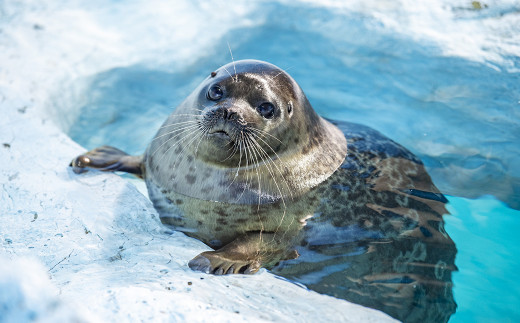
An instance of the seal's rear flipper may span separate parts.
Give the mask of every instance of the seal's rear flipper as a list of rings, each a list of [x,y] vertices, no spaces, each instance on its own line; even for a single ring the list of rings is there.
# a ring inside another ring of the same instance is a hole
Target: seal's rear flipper
[[[116,148],[109,146],[101,146],[77,157],[68,165],[73,167],[73,171],[78,174],[86,171],[90,168],[97,169],[104,171],[121,171],[133,174],[139,177],[143,178],[144,174],[142,165],[143,156],[131,156],[124,152]]]

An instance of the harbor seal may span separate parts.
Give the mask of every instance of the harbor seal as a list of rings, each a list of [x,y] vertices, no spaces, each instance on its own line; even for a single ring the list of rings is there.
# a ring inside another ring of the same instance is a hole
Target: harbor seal
[[[373,129],[349,122],[326,120],[315,112],[299,85],[283,70],[269,63],[246,59],[228,64],[211,73],[171,114],[160,128],[142,156],[131,156],[111,146],[99,147],[75,158],[70,164],[77,174],[90,169],[130,172],[146,180],[149,196],[165,225],[198,239],[215,249],[196,256],[188,264],[192,269],[214,274],[251,274],[264,267],[284,276],[304,283],[319,291],[381,309],[400,319],[410,317],[410,305],[420,298],[427,302],[443,301],[442,313],[452,313],[454,309],[450,273],[454,268],[455,246],[443,229],[446,199],[435,187],[420,160],[406,149]],[[366,263],[350,266],[359,257],[371,258]],[[424,285],[428,291],[415,297],[413,291]],[[435,276],[425,275],[424,268],[435,268]],[[424,266],[412,266],[407,262],[422,262]],[[413,278],[413,287],[408,278],[399,280],[403,275]],[[302,277],[312,277],[312,284]],[[425,317],[423,311],[416,316]]]
[[[133,173],[145,179],[150,197],[163,223],[201,240],[218,251],[205,253],[190,262],[190,267],[214,273],[254,273],[263,265],[273,264],[294,254],[278,248],[286,237],[292,237],[289,231],[298,231],[305,219],[314,214],[308,202],[300,198],[331,176],[344,161],[347,150],[346,138],[338,128],[316,114],[300,87],[287,73],[275,66],[265,62],[246,60],[229,64],[211,73],[175,110],[162,125],[143,156],[129,156],[116,148],[104,146],[76,158],[71,164],[77,172],[90,168]]]

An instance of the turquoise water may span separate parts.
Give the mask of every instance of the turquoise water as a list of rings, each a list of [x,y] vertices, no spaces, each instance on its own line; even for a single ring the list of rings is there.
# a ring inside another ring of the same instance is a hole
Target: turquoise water
[[[505,66],[485,58],[481,61],[445,54],[437,43],[417,39],[385,28],[377,21],[362,15],[306,5],[291,6],[270,1],[252,20],[258,22],[249,27],[230,31],[194,63],[171,62],[174,67],[136,65],[111,69],[88,79],[89,95],[78,100],[83,112],[69,132],[72,138],[87,148],[110,144],[134,154],[140,154],[170,111],[186,97],[209,72],[230,61],[229,44],[235,59],[253,58],[268,61],[285,69],[302,87],[316,111],[327,118],[361,123],[378,130],[409,149],[423,160],[436,185],[449,197],[448,211],[452,214],[445,216],[446,230],[454,241],[458,251],[455,260],[458,270],[453,275],[453,290],[458,307],[450,322],[520,321],[518,302],[520,298],[520,284],[515,277],[520,268],[520,239],[517,232],[520,227],[520,151],[518,144],[520,137],[520,74],[513,70],[520,68],[520,58],[504,57],[509,65]],[[518,8],[498,14],[491,7],[490,11],[464,11],[461,19],[483,19],[496,14],[496,19],[517,12]]]
[[[455,298],[459,306],[457,311],[452,317],[450,322],[490,322],[494,321],[509,322],[520,322],[520,312],[518,308],[520,292],[520,285],[515,278],[520,270],[520,263],[517,258],[520,253],[520,236],[518,232],[520,225],[520,211],[511,209],[491,196],[486,196],[479,199],[473,200],[456,197],[449,197],[448,209],[451,215],[445,217],[447,231],[455,242],[458,249],[456,263],[459,271],[454,273],[453,277]]]

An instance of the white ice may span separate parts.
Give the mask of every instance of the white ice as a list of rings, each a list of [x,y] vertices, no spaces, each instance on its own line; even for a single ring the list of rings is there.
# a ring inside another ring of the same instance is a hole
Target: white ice
[[[71,158],[85,150],[70,139],[65,133],[81,111],[68,108],[68,101],[83,94],[79,80],[112,68],[141,64],[153,68],[174,71],[176,64],[193,64],[231,29],[259,25],[270,19],[262,14],[262,2],[236,2],[231,6],[222,1],[73,1],[55,0],[26,1],[6,0],[0,3],[0,245],[0,322],[115,321],[318,321],[371,322],[392,320],[383,313],[310,291],[276,277],[264,270],[255,275],[219,277],[192,272],[186,263],[197,254],[208,249],[205,245],[178,232],[167,232],[160,224],[151,203],[130,183],[113,174],[91,173],[77,177],[66,167]],[[510,31],[508,22],[498,24],[492,19],[472,19],[476,12],[455,8],[468,6],[469,1],[410,1],[312,1],[303,2],[375,17],[384,27],[421,42],[426,39],[437,43],[443,53],[516,71],[515,62],[507,59],[517,56],[520,48],[518,34]],[[513,1],[488,1],[494,9],[488,14],[501,15],[500,8],[514,8]]]
[[[0,253],[0,322],[137,321],[339,321],[358,322],[392,321],[383,313],[310,291],[278,278],[264,270],[255,275],[218,277],[191,271],[186,264],[192,257],[208,249],[205,245],[178,232],[166,232],[150,202],[131,184],[116,175],[93,172],[80,177],[74,174],[66,167],[72,158],[85,150],[63,133],[78,112],[56,107],[75,89],[71,85],[74,80],[116,66],[138,63],[162,65],[165,61],[195,61],[197,52],[210,48],[218,36],[231,28],[252,23],[242,17],[255,6],[237,5],[231,9],[218,2],[192,4],[188,1],[165,5],[159,1],[104,2],[100,1],[3,1],[0,5]]]

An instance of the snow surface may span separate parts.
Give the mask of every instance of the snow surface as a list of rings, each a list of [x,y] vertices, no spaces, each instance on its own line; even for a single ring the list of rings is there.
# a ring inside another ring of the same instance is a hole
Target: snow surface
[[[66,167],[72,158],[85,150],[63,133],[80,111],[66,110],[62,105],[76,88],[70,88],[74,80],[117,66],[140,64],[160,65],[165,62],[197,60],[195,53],[210,48],[221,34],[239,24],[253,23],[245,19],[231,19],[245,15],[256,7],[237,4],[230,8],[219,2],[178,2],[166,5],[160,1],[103,2],[99,1],[2,1],[0,7],[0,243],[0,322],[119,321],[323,321],[364,322],[393,321],[386,314],[313,292],[276,277],[263,269],[257,275],[217,277],[191,271],[186,263],[197,254],[208,249],[205,245],[178,232],[166,232],[151,204],[133,185],[116,175],[92,172],[78,177]]]

